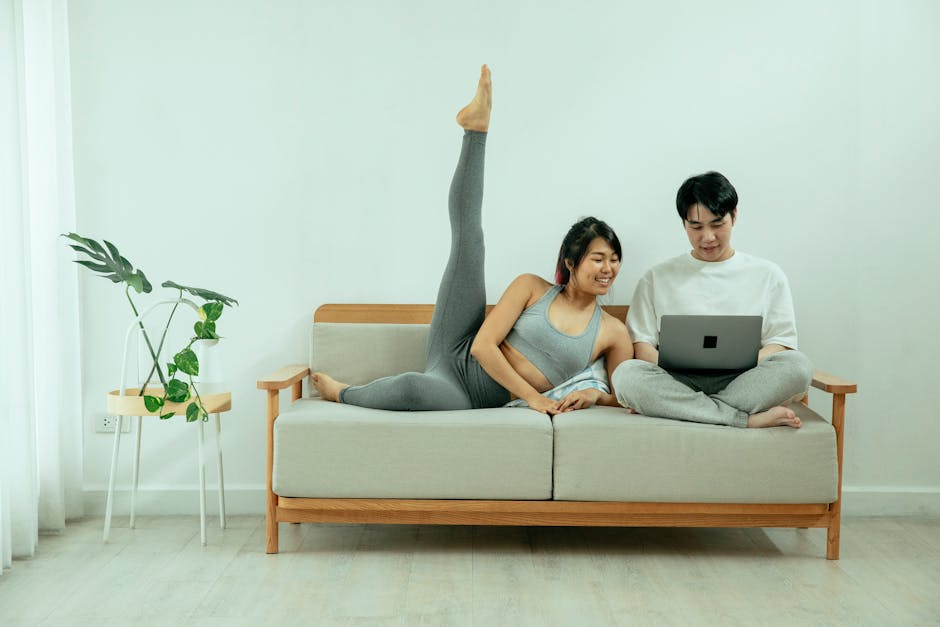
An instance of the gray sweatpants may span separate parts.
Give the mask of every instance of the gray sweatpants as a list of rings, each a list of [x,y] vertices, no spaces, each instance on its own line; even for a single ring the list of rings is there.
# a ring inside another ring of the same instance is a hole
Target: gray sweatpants
[[[486,132],[465,131],[460,157],[450,188],[448,205],[451,231],[451,251],[440,285],[429,332],[426,372],[413,372],[382,378],[365,385],[347,387],[340,395],[340,402],[366,407],[393,410],[440,410],[497,407],[510,401],[510,394],[490,377],[470,353],[471,344],[485,317],[484,244],[482,225],[482,205]]]
[[[619,403],[648,416],[741,427],[746,427],[748,416],[781,404],[806,391],[812,379],[813,367],[808,358],[798,351],[790,350],[772,354],[753,368],[742,373],[714,376],[683,373],[671,373],[654,364],[636,359],[622,362],[611,376]]]

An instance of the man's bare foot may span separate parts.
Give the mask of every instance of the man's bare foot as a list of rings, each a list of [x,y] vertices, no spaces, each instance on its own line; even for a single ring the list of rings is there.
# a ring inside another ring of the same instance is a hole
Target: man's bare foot
[[[322,398],[329,401],[338,402],[340,392],[350,386],[337,381],[324,373],[319,372],[315,372],[312,376],[313,383]]]
[[[801,428],[801,421],[792,410],[782,406],[776,406],[766,411],[748,416],[748,428],[759,428],[781,426],[788,426],[794,428]]]
[[[484,64],[481,69],[481,73],[476,93],[472,101],[457,114],[456,119],[459,125],[467,130],[484,132],[488,131],[492,101],[492,85],[489,68]]]

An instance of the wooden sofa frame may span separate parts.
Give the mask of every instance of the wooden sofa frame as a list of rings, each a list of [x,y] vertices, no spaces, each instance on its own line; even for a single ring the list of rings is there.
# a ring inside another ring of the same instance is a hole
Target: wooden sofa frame
[[[360,523],[466,525],[675,527],[790,527],[827,529],[827,559],[839,559],[843,453],[843,437],[846,395],[857,392],[856,384],[819,371],[814,372],[812,386],[832,394],[831,421],[836,433],[839,484],[837,501],[827,504],[749,504],[567,501],[449,500],[332,498],[300,498],[279,496],[273,492],[274,425],[279,413],[279,390],[291,388],[291,402],[301,398],[303,381],[311,374],[308,365],[292,365],[283,368],[257,381],[257,388],[267,391],[266,553],[278,553],[278,523]],[[347,305],[327,304],[316,309],[313,322],[429,324],[434,305]],[[605,310],[625,321],[627,306],[607,306]]]

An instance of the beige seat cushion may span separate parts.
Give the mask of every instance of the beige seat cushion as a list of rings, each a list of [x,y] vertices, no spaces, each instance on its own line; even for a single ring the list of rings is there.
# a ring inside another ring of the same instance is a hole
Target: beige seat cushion
[[[830,424],[806,406],[794,403],[793,408],[803,421],[803,428],[743,429],[669,420],[629,414],[623,409],[602,407],[555,416],[554,498],[561,500],[587,500],[653,502],[796,503],[830,503],[837,499],[838,476],[835,432]]]
[[[281,496],[335,498],[470,499],[551,499],[552,427],[548,416],[526,409],[505,408],[455,411],[399,412],[369,409],[314,399],[301,399],[284,408],[274,427],[275,458],[273,476],[273,491]]]
[[[425,367],[429,324],[413,324],[323,323],[319,322],[312,325],[309,351],[311,372],[324,371],[337,380],[352,385],[361,385],[383,377],[410,371],[423,371]],[[313,396],[318,396],[314,385],[309,385],[308,389]]]

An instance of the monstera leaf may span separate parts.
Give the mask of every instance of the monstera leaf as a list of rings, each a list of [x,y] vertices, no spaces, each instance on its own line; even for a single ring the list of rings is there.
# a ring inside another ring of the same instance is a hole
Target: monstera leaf
[[[74,232],[62,235],[78,244],[70,244],[71,248],[77,252],[86,255],[92,259],[78,259],[74,261],[116,283],[125,282],[139,293],[148,293],[152,291],[152,285],[141,270],[135,270],[130,262],[120,254],[116,246],[104,239],[104,246],[94,240],[80,236]]]
[[[209,418],[195,388],[176,378],[179,373],[189,376],[190,381],[199,374],[198,358],[190,346],[199,339],[218,339],[216,324],[223,312],[224,307],[238,304],[236,300],[211,290],[181,285],[172,281],[166,281],[161,286],[186,292],[205,301],[198,309],[199,320],[194,325],[195,336],[184,349],[175,354],[172,362],[166,364],[169,381],[160,366],[159,359],[169,327],[181,299],[177,300],[168,317],[156,351],[142,321],[129,290],[125,290],[127,299],[137,319],[136,320],[153,361],[152,368],[139,392],[149,413],[160,413],[160,418],[165,420],[175,415],[176,409],[166,411],[165,403],[183,403],[191,400],[191,388],[197,399],[189,403],[186,409],[186,422]],[[112,243],[105,240],[101,243],[74,233],[61,235],[71,241],[69,247],[88,258],[74,260],[79,264],[115,283],[125,283],[139,294],[152,292],[152,286],[142,271],[134,268]],[[144,394],[155,372],[165,388],[163,397]]]
[[[162,287],[178,289],[187,292],[204,300],[219,302],[229,306],[234,304],[238,304],[237,300],[231,298],[214,291],[206,289],[180,285],[172,281],[165,281],[162,285]]]

